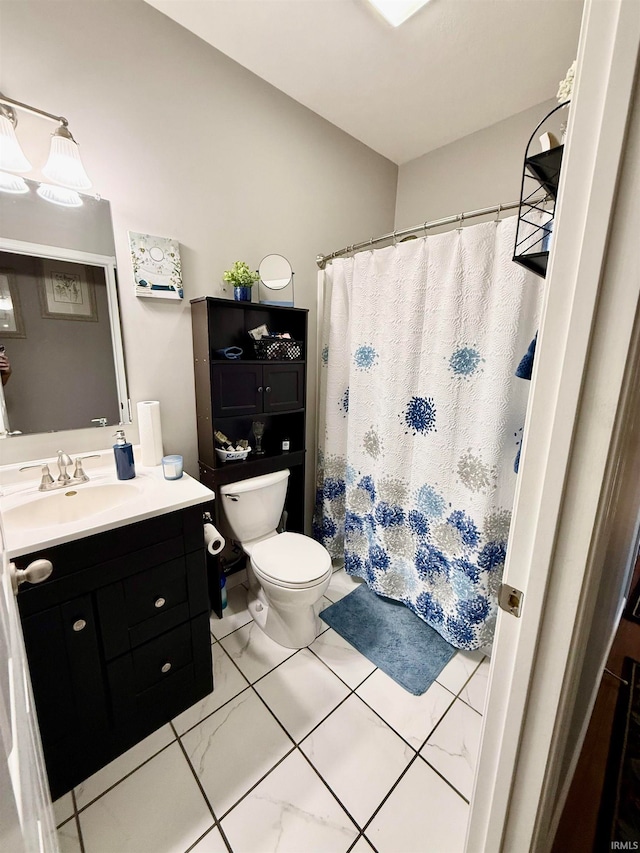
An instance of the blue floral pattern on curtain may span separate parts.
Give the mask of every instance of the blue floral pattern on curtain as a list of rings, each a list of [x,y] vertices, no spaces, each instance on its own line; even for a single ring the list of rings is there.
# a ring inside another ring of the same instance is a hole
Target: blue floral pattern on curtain
[[[344,557],[347,572],[361,577],[379,594],[403,602],[457,648],[476,649],[492,641],[496,612],[496,598],[505,560],[515,484],[513,458],[525,412],[528,389],[513,374],[538,322],[543,281],[511,262],[515,217],[497,223],[486,223],[334,261],[323,274],[325,297],[320,386],[320,419],[315,534],[335,558]]]

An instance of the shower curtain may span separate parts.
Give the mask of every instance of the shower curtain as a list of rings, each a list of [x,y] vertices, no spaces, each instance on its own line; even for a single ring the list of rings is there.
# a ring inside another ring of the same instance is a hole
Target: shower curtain
[[[323,273],[325,300],[323,314],[315,535],[335,558],[344,557],[346,571],[361,577],[378,593],[404,603],[457,648],[476,649],[492,641],[497,605],[496,597],[504,565],[515,485],[514,461],[522,435],[528,387],[513,374],[537,329],[543,280],[511,262],[517,218],[511,218],[477,225],[335,260]]]

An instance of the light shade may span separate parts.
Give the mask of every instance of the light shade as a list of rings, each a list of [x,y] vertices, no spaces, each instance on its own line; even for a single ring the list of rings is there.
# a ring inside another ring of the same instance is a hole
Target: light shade
[[[0,169],[5,171],[14,172],[26,172],[30,171],[32,167],[23,152],[20,146],[15,133],[13,115],[12,111],[5,107],[0,105]]]
[[[4,192],[14,194],[23,194],[29,192],[29,188],[23,178],[19,176],[0,171],[0,192]]]
[[[428,0],[368,0],[392,26],[396,27],[403,23],[414,14],[428,2]]]
[[[90,187],[91,183],[84,169],[79,152],[79,148],[68,129],[65,125],[61,125],[52,136],[50,152],[47,162],[42,170],[43,174],[53,182],[74,190],[86,189]]]
[[[37,190],[37,194],[46,201],[66,207],[80,207],[83,203],[79,194],[74,190],[59,186],[42,183]]]

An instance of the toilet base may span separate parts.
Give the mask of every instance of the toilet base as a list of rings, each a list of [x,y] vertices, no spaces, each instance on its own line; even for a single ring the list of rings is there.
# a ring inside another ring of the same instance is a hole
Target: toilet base
[[[313,605],[300,609],[286,611],[284,616],[276,611],[269,603],[261,587],[256,588],[250,585],[247,601],[249,612],[257,626],[272,640],[285,648],[300,649],[312,644],[322,630],[322,624],[317,614],[320,607],[320,601]]]

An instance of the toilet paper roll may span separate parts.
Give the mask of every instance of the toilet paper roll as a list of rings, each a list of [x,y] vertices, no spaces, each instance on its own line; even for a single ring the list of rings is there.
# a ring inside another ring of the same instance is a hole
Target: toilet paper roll
[[[213,557],[222,551],[226,543],[224,538],[213,524],[209,523],[204,523],[204,536],[208,551]]]
[[[158,401],[142,401],[137,403],[137,408],[141,453],[141,465],[146,466],[153,466],[160,465],[163,455],[162,432],[160,414],[160,405]]]

